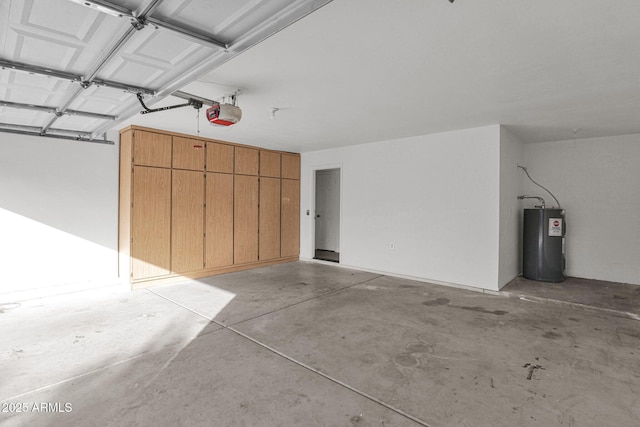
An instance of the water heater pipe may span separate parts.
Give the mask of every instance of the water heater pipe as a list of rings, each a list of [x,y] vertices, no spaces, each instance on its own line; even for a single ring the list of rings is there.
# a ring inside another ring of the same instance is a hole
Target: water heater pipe
[[[528,199],[537,199],[541,202],[541,206],[539,206],[543,209],[545,209],[545,202],[543,198],[538,196],[521,195],[517,197],[519,200]]]
[[[516,165],[522,169],[532,183],[533,183],[544,190],[551,195],[557,204],[559,209],[562,209],[560,203],[556,197],[546,188],[538,183],[532,179],[528,172],[526,167],[520,165]],[[544,206],[544,201],[543,204]]]

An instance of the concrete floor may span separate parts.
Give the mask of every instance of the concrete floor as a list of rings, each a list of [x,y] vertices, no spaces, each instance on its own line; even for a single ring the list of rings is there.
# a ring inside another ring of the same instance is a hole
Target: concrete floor
[[[526,279],[519,276],[503,289],[503,295],[517,297],[546,302],[553,301],[578,307],[588,307],[601,310],[610,314],[628,317],[640,320],[640,286],[618,283],[569,277],[561,283],[544,283]]]
[[[640,322],[609,307],[593,307],[578,302],[561,303],[541,297],[523,299],[515,283],[501,297],[345,269],[331,265],[297,262],[128,293],[84,293],[0,306],[0,401],[0,426],[122,426],[518,426],[640,426]],[[640,304],[640,291],[631,285],[623,295],[636,309]]]
[[[320,249],[316,249],[314,259],[322,260],[327,261],[339,263],[339,253],[334,251]]]

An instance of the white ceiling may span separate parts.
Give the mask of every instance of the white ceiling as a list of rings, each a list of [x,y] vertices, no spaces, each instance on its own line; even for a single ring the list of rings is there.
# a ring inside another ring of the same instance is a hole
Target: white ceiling
[[[640,133],[640,2],[636,0],[457,0],[452,4],[447,0],[334,0],[327,5],[206,75],[206,80],[245,89],[238,101],[243,110],[243,120],[231,129],[216,128],[201,122],[201,134],[238,142],[302,152],[318,149],[502,123],[527,142],[571,139],[577,127],[577,138]],[[197,125],[193,114],[186,110],[176,123],[177,113],[147,117],[149,124],[194,133]],[[271,121],[269,107],[282,108]]]
[[[212,70],[198,80],[182,87],[183,91],[214,99],[237,88],[242,90],[237,102],[244,112],[241,122],[229,128],[212,127],[190,107],[117,120],[114,130],[132,123],[193,134],[200,128],[200,135],[241,143],[299,152],[495,124],[504,124],[523,140],[529,142],[571,139],[576,128],[578,138],[640,133],[640,2],[636,0],[457,0],[452,4],[447,0],[335,0],[231,59],[210,65]],[[215,6],[198,10],[180,9],[185,22],[199,17],[192,25],[210,31],[218,26]],[[153,107],[185,102],[168,96]],[[201,65],[203,51],[199,49],[187,56]],[[270,119],[272,106],[281,109]],[[208,5],[230,3],[209,1]]]

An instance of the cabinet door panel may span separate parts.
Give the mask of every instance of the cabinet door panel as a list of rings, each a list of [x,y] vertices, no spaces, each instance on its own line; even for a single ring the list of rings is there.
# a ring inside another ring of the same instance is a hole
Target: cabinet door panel
[[[135,166],[133,176],[131,247],[132,269],[132,276],[133,280],[166,275],[170,273],[170,237],[171,215],[171,170],[140,166]]]
[[[234,147],[235,146],[211,142],[207,142],[207,171],[225,173],[234,173]]]
[[[299,256],[300,234],[300,180],[282,179],[281,216],[281,257],[292,256]]]
[[[293,179],[300,179],[300,156],[296,155],[283,153],[282,156],[282,178]]]
[[[135,130],[133,140],[133,154],[134,164],[159,167],[170,168],[171,166],[172,140],[172,136],[157,133]]]
[[[205,153],[204,142],[196,139],[179,137],[173,137],[173,152],[172,156],[174,169],[183,169],[203,171],[204,167]]]
[[[245,175],[258,175],[259,163],[259,150],[255,149],[248,148],[242,147],[235,147],[235,173]]]
[[[181,170],[173,170],[172,199],[172,230],[171,271],[178,273],[194,271],[203,269],[204,255],[204,172]]]
[[[259,221],[259,259],[264,260],[280,258],[280,209],[281,211],[280,202],[280,187],[281,183],[279,178],[272,178],[260,177],[260,184]]]
[[[261,150],[260,153],[260,176],[264,176],[271,177],[280,178],[281,174],[281,154],[279,153]]]
[[[233,236],[234,232],[234,175],[218,173],[208,173],[206,181],[206,222],[205,229],[206,233],[205,246],[206,255],[205,262],[207,268],[226,266],[233,264],[234,252]]]
[[[234,264],[239,264],[256,261],[258,260],[258,207],[259,187],[258,178],[251,176],[235,175],[234,180]]]

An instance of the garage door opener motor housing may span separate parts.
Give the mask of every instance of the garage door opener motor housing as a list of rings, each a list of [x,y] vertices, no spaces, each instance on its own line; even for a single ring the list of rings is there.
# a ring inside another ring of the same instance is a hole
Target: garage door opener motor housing
[[[242,112],[240,108],[233,104],[221,103],[216,102],[211,107],[206,110],[206,116],[208,121],[214,125],[225,126],[230,126],[239,122],[242,116]]]

